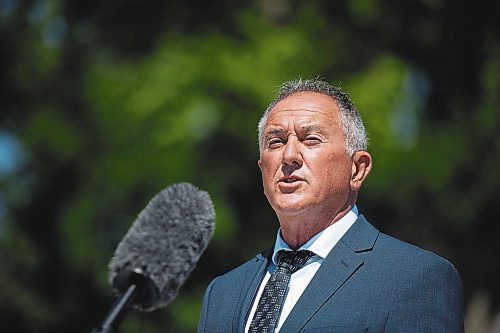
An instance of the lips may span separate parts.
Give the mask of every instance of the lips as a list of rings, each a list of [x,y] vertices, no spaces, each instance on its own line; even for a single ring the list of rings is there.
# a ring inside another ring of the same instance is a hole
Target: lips
[[[285,183],[289,184],[305,180],[301,178],[296,176],[283,176],[285,177],[281,177],[279,180],[280,183]]]

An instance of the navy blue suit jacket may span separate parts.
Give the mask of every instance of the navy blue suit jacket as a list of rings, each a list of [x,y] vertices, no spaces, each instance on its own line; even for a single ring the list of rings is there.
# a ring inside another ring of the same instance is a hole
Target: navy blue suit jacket
[[[362,214],[331,251],[292,310],[282,327],[280,332],[463,332],[462,288],[458,272],[451,263],[434,254],[381,233],[366,221]],[[252,303],[270,259],[271,251],[267,251],[211,282],[204,297],[198,332],[243,332]]]

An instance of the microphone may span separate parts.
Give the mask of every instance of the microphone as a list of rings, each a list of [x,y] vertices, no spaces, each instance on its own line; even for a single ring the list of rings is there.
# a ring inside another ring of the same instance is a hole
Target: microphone
[[[100,327],[91,332],[114,332],[123,318],[126,311],[131,307],[139,310],[150,311],[166,305],[174,299],[179,289],[195,266],[206,247],[214,231],[215,210],[209,194],[188,183],[177,183],[166,188],[153,197],[139,215],[118,245],[109,264],[109,279],[116,292],[121,296],[117,301]]]

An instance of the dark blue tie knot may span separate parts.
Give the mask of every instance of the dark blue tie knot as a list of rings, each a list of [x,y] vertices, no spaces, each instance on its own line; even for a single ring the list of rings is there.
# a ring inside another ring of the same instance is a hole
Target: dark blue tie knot
[[[284,265],[291,266],[287,268],[293,273],[298,270],[303,267],[303,266],[314,254],[313,252],[306,250],[293,251],[289,251],[281,250],[279,253],[279,266]]]

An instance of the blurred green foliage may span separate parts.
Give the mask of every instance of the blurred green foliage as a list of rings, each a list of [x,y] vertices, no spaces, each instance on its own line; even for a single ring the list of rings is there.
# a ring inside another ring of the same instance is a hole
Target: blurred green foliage
[[[86,332],[99,323],[115,297],[108,285],[106,267],[117,243],[150,197],[169,184],[181,181],[191,182],[211,193],[217,211],[216,232],[211,244],[177,298],[167,308],[151,313],[131,313],[121,327],[121,332],[195,332],[204,289],[211,279],[238,265],[272,243],[278,225],[261,191],[256,134],[257,121],[281,82],[299,77],[322,77],[341,86],[350,94],[367,125],[375,167],[360,196],[359,208],[377,226],[388,233],[434,251],[454,262],[462,274],[469,318],[474,318],[473,298],[481,294],[491,312],[500,309],[499,265],[500,229],[495,222],[500,213],[496,192],[500,179],[500,141],[495,133],[500,123],[500,74],[499,1],[485,0],[470,4],[464,1],[378,1],[372,0],[296,2],[290,0],[249,2],[160,1],[86,2],[47,0],[28,1],[0,0],[0,131],[16,142],[0,150],[0,159],[15,159],[14,165],[0,170],[0,308],[0,325],[8,332]]]

